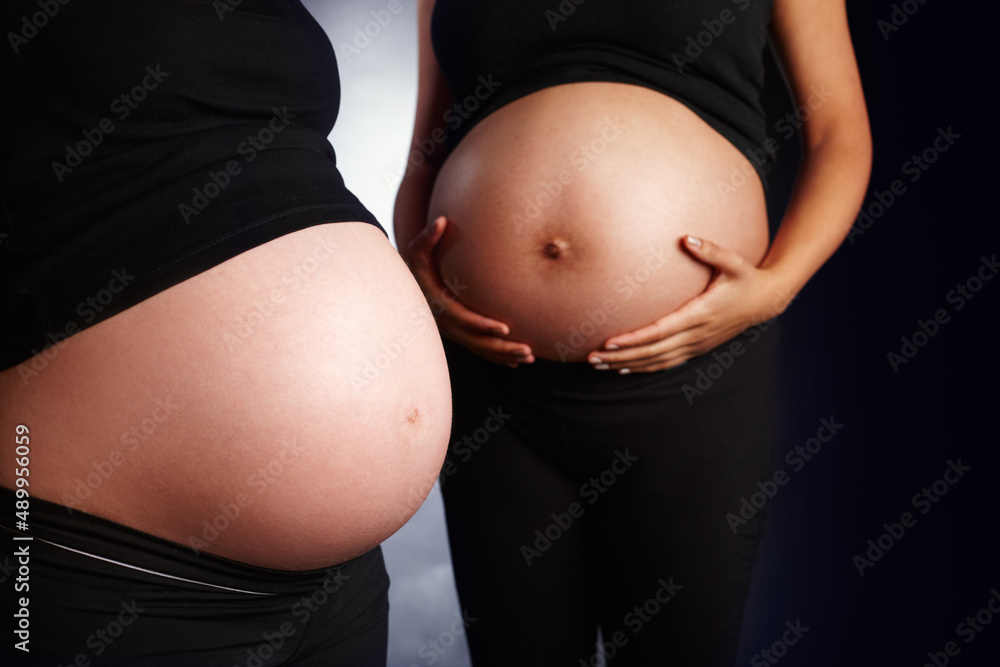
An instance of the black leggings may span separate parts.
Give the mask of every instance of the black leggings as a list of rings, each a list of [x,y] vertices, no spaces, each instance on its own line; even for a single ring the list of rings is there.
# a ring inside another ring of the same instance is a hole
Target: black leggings
[[[446,341],[454,398],[452,442],[441,477],[452,554],[461,604],[472,619],[468,634],[474,666],[576,667],[596,664],[595,647],[598,626],[603,636],[600,650],[615,667],[731,667],[737,650],[741,622],[762,527],[759,515],[748,521],[733,521],[727,514],[739,517],[740,499],[758,490],[756,483],[770,478],[776,433],[775,352],[778,334],[774,325],[753,329],[677,369],[624,376],[585,365],[540,360],[514,369],[486,361]]]
[[[29,532],[16,531],[13,492],[0,488],[0,589],[3,601],[1,665],[82,665],[134,667],[272,667],[280,665],[338,667],[385,667],[387,642],[388,580],[380,549],[327,569],[294,572],[261,568],[205,554],[101,518],[38,499],[30,499]],[[28,597],[29,654],[14,648],[21,596]],[[29,590],[18,592],[18,577],[26,576]],[[25,558],[17,554],[27,548],[27,572],[19,573]],[[31,541],[13,539],[27,534]]]

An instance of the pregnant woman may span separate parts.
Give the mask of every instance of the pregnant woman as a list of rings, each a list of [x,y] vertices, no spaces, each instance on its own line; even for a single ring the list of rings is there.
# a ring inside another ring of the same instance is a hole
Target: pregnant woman
[[[345,187],[327,138],[337,116],[340,92],[334,52],[324,32],[298,1],[246,0],[242,3],[108,0],[95,3],[6,2],[1,16],[12,45],[0,59],[5,91],[0,161],[0,308],[3,312],[0,387],[2,546],[4,617],[4,664],[223,665],[385,665],[388,582],[378,545],[407,521],[431,489],[445,454],[451,410],[446,362],[434,321],[420,290],[372,215]]]
[[[396,239],[419,283],[434,301],[451,369],[455,412],[452,442],[441,478],[460,601],[470,617],[469,638],[474,665],[594,665],[597,650],[615,665],[732,665],[761,528],[759,519],[734,523],[726,518],[768,476],[774,444],[774,319],[841,243],[863,198],[872,159],[868,122],[842,0],[711,0],[702,2],[652,3],[427,0],[420,5],[420,77],[413,151],[396,203]],[[794,193],[776,236],[769,243],[764,184],[768,159],[789,135],[769,136],[759,99],[768,37],[772,36],[801,112],[805,152]]]

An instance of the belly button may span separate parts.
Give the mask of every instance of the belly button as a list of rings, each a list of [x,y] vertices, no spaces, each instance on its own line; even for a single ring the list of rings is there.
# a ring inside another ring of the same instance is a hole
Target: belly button
[[[569,248],[569,244],[563,239],[556,238],[551,241],[547,242],[543,248],[543,254],[550,259],[559,259]]]
[[[418,422],[420,415],[419,407],[414,407],[407,413],[406,420],[407,425],[414,425]]]

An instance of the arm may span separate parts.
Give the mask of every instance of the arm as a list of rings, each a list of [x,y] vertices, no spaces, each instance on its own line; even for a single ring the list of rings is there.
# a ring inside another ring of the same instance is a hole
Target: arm
[[[442,76],[430,40],[430,22],[435,0],[418,0],[418,92],[415,124],[404,174],[397,193],[394,210],[394,231],[400,253],[409,261],[409,245],[427,224],[426,218],[435,179],[445,156],[445,147],[439,142],[433,142],[435,149],[428,155],[421,149],[420,142],[446,130],[443,115],[452,102],[452,94]]]
[[[445,147],[437,139],[444,136],[445,128],[444,114],[452,102],[452,94],[443,78],[431,44],[430,25],[435,0],[420,0],[418,7],[419,61],[417,112],[407,165],[396,199],[394,211],[394,232],[400,252],[432,307],[442,335],[460,344],[488,360],[513,366],[534,361],[529,345],[503,339],[510,331],[506,324],[471,311],[456,300],[442,282],[433,257],[434,248],[443,235],[448,221],[442,216],[428,223],[426,219],[435,180],[445,156]],[[435,147],[429,154],[421,145]]]
[[[867,111],[849,33],[844,0],[776,0],[774,14],[774,37],[796,100],[807,100],[812,87],[825,85],[834,94],[803,125],[805,155],[788,208],[773,242],[759,268],[776,270],[791,293],[797,293],[843,242],[863,202],[871,171],[872,147]]]
[[[830,92],[829,100],[815,108],[803,127],[804,156],[789,205],[772,244],[760,265],[755,268],[736,254],[709,241],[685,237],[684,244],[694,257],[716,269],[707,290],[652,325],[608,339],[604,349],[590,353],[592,363],[603,363],[613,370],[652,371],[676,366],[728,340],[747,328],[781,313],[845,238],[863,200],[870,174],[872,150],[868,118],[848,27],[844,0],[774,0],[773,33],[796,102],[805,103],[815,86]]]

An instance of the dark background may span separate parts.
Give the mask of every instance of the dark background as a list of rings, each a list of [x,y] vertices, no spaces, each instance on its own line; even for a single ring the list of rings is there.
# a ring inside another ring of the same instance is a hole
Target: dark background
[[[961,651],[947,663],[964,667],[1000,665],[1000,614],[968,643],[955,626],[985,607],[993,588],[1000,589],[997,507],[997,320],[1000,277],[988,282],[958,311],[947,293],[976,274],[982,262],[999,252],[996,206],[998,190],[994,130],[985,121],[996,114],[995,23],[985,4],[924,2],[848,1],[850,22],[871,119],[875,153],[865,210],[899,178],[907,187],[861,235],[844,244],[782,317],[784,417],[781,455],[816,434],[820,418],[833,416],[845,427],[798,473],[779,460],[792,479],[768,504],[767,532],[748,610],[739,664],[772,664],[755,656],[781,638],[787,620],[810,628],[778,663],[791,665],[924,665],[951,640]],[[786,199],[800,149],[788,140],[779,151],[769,199],[774,221]],[[908,510],[917,521],[861,577],[853,561]],[[895,373],[887,358],[942,307],[951,318]],[[957,460],[972,468],[923,514],[910,501]],[[961,135],[915,182],[902,165],[932,145],[940,127]],[[775,120],[792,108],[775,72],[769,104]],[[898,29],[884,34],[879,24],[904,4],[913,12]]]

